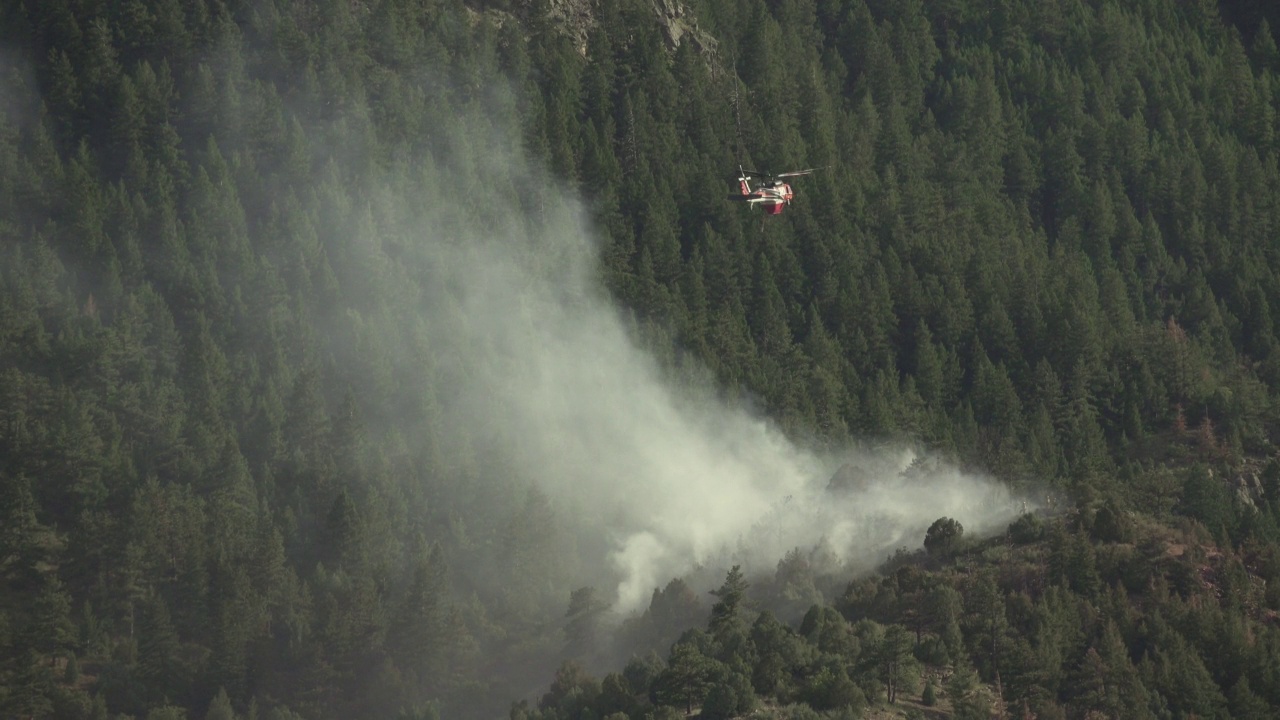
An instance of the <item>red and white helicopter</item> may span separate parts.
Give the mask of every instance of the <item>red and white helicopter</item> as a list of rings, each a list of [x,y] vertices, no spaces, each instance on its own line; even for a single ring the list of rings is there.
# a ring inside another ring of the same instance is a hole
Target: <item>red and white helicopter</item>
[[[739,165],[739,193],[728,195],[729,199],[760,206],[766,214],[779,215],[793,199],[794,193],[789,183],[784,182],[783,178],[787,178],[808,175],[821,168],[814,168],[777,174],[772,174],[745,170]],[[750,181],[752,177],[761,179],[756,187],[752,188]]]

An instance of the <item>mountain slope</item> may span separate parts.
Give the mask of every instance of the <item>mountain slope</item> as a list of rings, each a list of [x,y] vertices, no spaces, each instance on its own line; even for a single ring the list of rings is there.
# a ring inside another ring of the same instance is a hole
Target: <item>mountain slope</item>
[[[503,716],[511,699],[535,696],[586,632],[614,577],[584,503],[547,490],[556,462],[521,464],[493,447],[545,452],[497,421],[520,409],[517,396],[469,394],[480,378],[537,376],[517,339],[476,321],[472,267],[492,268],[483,238],[522,238],[502,260],[580,289],[596,276],[661,376],[698,398],[705,367],[720,395],[747,399],[788,433],[835,452],[858,438],[910,438],[1023,489],[1049,485],[1080,509],[1015,551],[980,545],[952,559],[921,559],[927,579],[856,580],[833,614],[818,607],[797,633],[751,615],[691,636],[665,668],[706,657],[733,669],[716,687],[833,708],[888,692],[866,651],[911,622],[866,599],[867,594],[962,591],[963,604],[910,650],[926,666],[968,662],[1015,710],[1249,716],[1274,708],[1274,477],[1277,263],[1276,48],[1241,3],[1218,13],[1213,3],[689,1],[682,12],[711,42],[670,44],[650,1],[593,4],[584,35],[561,32],[555,3],[3,0],[0,4],[0,679],[0,714],[17,717],[392,716]],[[737,168],[827,167],[797,182],[797,202],[767,222],[724,200]],[[668,585],[669,615],[636,643],[658,642],[706,619],[701,590]],[[787,661],[761,684],[749,672],[753,622]],[[504,328],[545,328],[546,306],[509,304],[489,315]],[[804,572],[771,588],[794,607],[821,594]],[[641,703],[663,667],[638,661],[629,691]],[[1013,677],[989,647],[1006,645],[1019,666],[1044,672]],[[1006,559],[1030,566],[1022,577],[998,574]],[[691,697],[657,693],[673,707]]]

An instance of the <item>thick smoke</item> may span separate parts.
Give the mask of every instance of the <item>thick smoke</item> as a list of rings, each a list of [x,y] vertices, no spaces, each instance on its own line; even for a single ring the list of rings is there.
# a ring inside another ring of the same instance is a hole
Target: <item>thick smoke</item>
[[[437,189],[420,216],[419,258],[423,261],[431,339],[447,348],[433,376],[449,419],[449,441],[504,464],[544,491],[585,539],[582,552],[599,554],[595,565],[608,575],[590,579],[622,613],[642,608],[653,589],[698,567],[735,563],[766,572],[790,549],[821,545],[845,567],[866,567],[900,546],[919,547],[928,524],[942,515],[958,518],[968,530],[982,531],[1008,521],[1017,508],[999,486],[922,457],[906,448],[819,454],[795,445],[766,419],[684,382],[675,383],[634,340],[625,313],[612,303],[599,283],[597,244],[574,192],[531,167],[501,130],[479,138],[473,122],[465,139],[445,142],[439,174],[426,183]],[[843,464],[843,486],[829,489],[828,482]],[[476,180],[455,186],[463,175]]]

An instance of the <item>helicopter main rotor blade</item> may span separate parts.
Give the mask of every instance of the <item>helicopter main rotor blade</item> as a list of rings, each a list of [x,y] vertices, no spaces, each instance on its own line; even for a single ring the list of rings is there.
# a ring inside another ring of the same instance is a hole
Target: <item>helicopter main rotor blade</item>
[[[812,168],[798,171],[794,171],[783,173],[773,176],[779,178],[801,176],[807,175],[824,168],[819,167],[817,168]]]

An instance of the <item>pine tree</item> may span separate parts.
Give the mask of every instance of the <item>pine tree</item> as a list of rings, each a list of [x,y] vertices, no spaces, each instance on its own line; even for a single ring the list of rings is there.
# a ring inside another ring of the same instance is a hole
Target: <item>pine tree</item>
[[[204,716],[205,720],[239,720],[239,716],[235,712],[225,688],[220,688],[217,694],[211,702],[207,711]]]
[[[702,701],[709,690],[714,661],[706,657],[692,644],[682,643],[674,646],[667,666],[654,681],[651,690],[651,698],[654,703],[659,705],[684,706],[686,714],[692,712],[693,705]]]
[[[179,658],[179,639],[173,625],[166,602],[157,595],[153,594],[143,600],[137,612],[137,671],[139,678],[147,687],[151,697],[181,697],[185,691]]]
[[[886,689],[886,700],[893,705],[901,692],[910,690],[915,670],[911,656],[912,645],[910,636],[906,628],[899,625],[890,625],[886,631],[884,639],[879,651],[881,670],[881,677]]]
[[[594,587],[585,587],[573,591],[570,595],[569,605],[566,614],[565,634],[567,639],[566,652],[572,657],[580,657],[594,650],[598,638],[600,615],[607,609],[607,605],[597,597]]]
[[[740,567],[736,564],[728,573],[724,582],[721,587],[711,593],[718,598],[711,611],[710,629],[718,636],[730,631],[739,625],[739,609],[743,602],[748,586]]]

